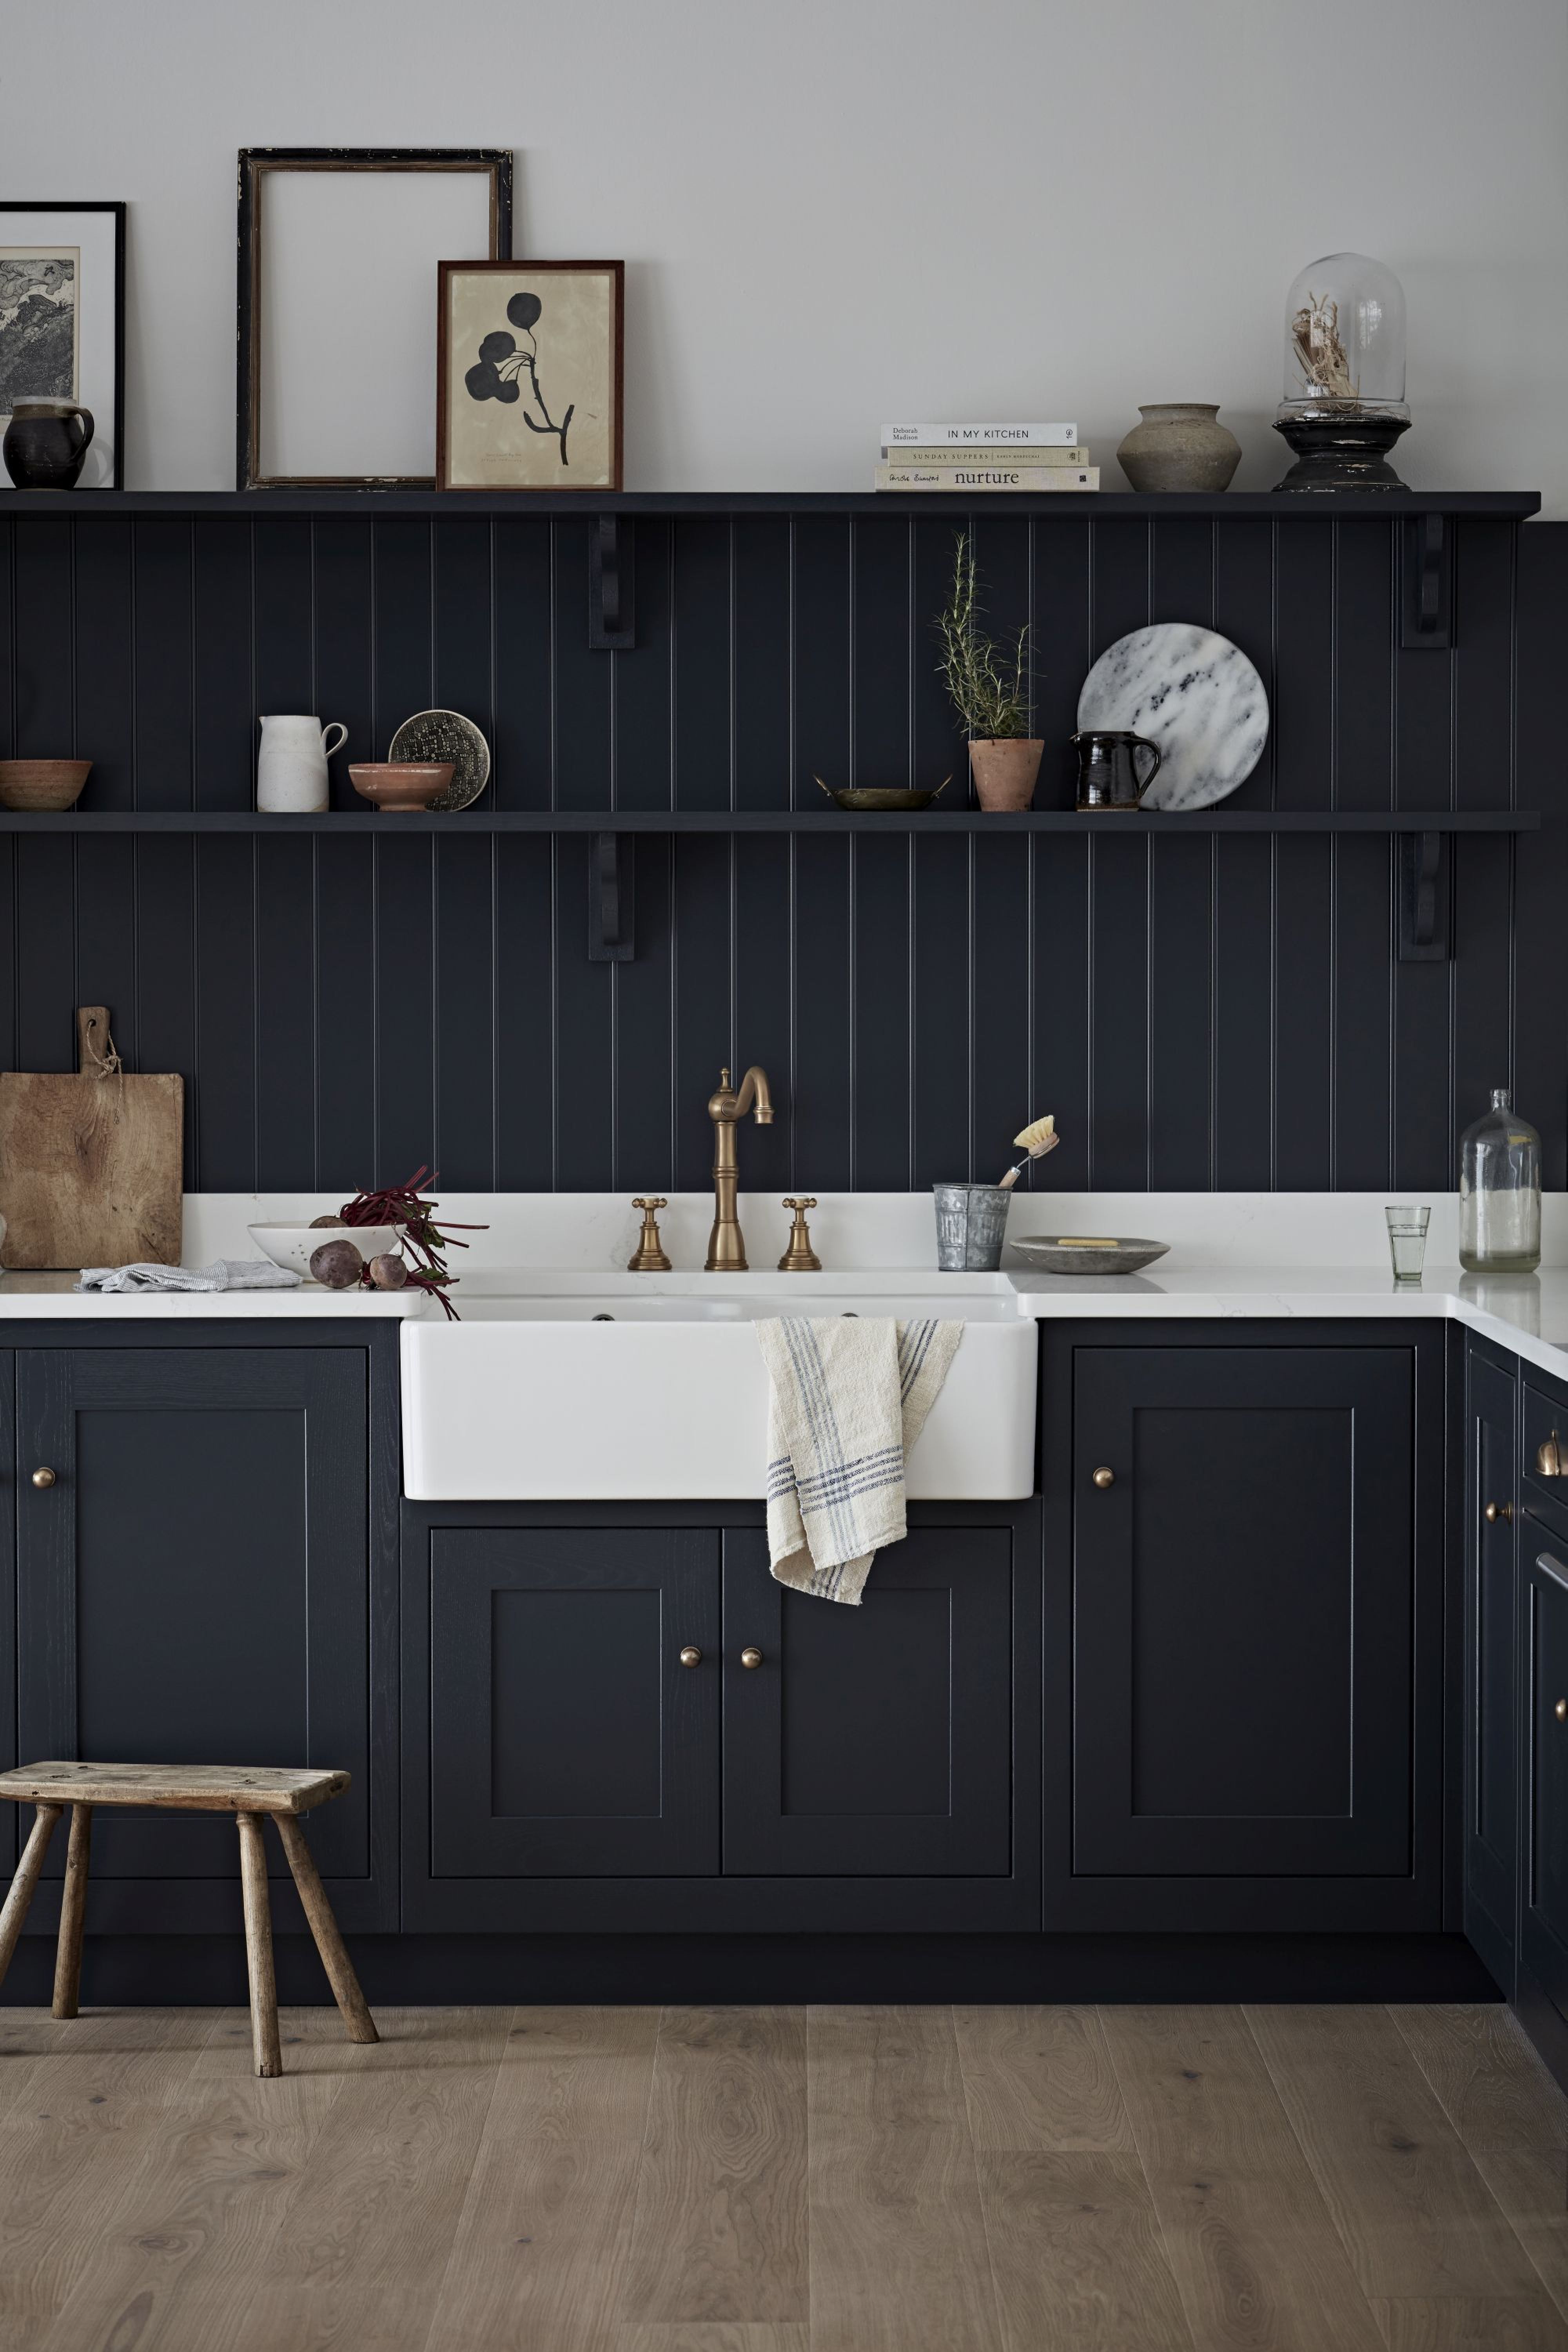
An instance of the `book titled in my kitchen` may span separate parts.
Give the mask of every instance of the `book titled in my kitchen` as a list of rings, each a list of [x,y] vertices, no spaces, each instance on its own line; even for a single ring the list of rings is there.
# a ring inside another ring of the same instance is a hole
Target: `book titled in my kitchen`
[[[888,463],[876,467],[873,488],[878,490],[900,490],[993,492],[1015,490],[1037,493],[1099,490],[1100,469],[1097,467],[1023,467],[979,457],[971,463],[935,467]]]
[[[883,425],[881,436],[882,445],[889,448],[939,446],[959,449],[1001,445],[1071,447],[1079,442],[1076,423],[976,423],[973,424],[900,424]]]

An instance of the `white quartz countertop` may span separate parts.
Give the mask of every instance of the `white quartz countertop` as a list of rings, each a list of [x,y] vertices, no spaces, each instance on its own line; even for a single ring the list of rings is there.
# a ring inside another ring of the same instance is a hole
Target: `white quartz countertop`
[[[294,1289],[211,1292],[78,1293],[74,1287],[79,1276],[70,1271],[26,1273],[0,1272],[0,1319],[90,1318],[101,1321],[181,1320],[405,1318],[441,1312],[424,1292],[332,1291],[308,1282]]]
[[[1140,1275],[1108,1276],[1058,1276],[1015,1270],[1011,1277],[1022,1313],[1042,1319],[1160,1318],[1451,1318],[1542,1368],[1568,1379],[1568,1267],[1551,1267],[1531,1276],[1492,1276],[1467,1274],[1456,1265],[1427,1265],[1420,1286],[1396,1285],[1387,1271],[1361,1266],[1194,1263],[1185,1253],[1180,1265],[1158,1261]]]
[[[1428,1265],[1420,1287],[1398,1286],[1380,1268],[1274,1263],[1225,1264],[1197,1260],[1190,1247],[1135,1276],[1054,1277],[1015,1265],[1002,1276],[958,1277],[952,1289],[995,1291],[991,1315],[1011,1304],[1020,1316],[1037,1319],[1288,1319],[1453,1318],[1533,1364],[1568,1380],[1568,1266],[1545,1267],[1537,1275],[1500,1277],[1464,1274],[1457,1265]],[[309,1282],[294,1291],[78,1294],[73,1273],[0,1273],[0,1319],[91,1318],[98,1321],[440,1318],[437,1303],[422,1294],[328,1290]],[[782,1280],[771,1272],[739,1277],[680,1272],[663,1277],[548,1268],[473,1270],[466,1286],[473,1308],[486,1321],[506,1317],[511,1298],[527,1299],[536,1318],[552,1296],[617,1297],[670,1296],[725,1297],[731,1287],[787,1295],[793,1310],[810,1315],[817,1297],[853,1289],[869,1306],[879,1296],[919,1289],[922,1300],[941,1297],[944,1279],[927,1265],[909,1270],[882,1269]],[[461,1313],[464,1286],[455,1297]]]

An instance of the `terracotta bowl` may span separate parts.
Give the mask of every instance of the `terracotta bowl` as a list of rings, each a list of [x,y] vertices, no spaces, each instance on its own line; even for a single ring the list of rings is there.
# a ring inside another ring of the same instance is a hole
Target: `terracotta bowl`
[[[387,812],[409,812],[426,809],[450,787],[454,770],[453,762],[389,762],[350,764],[349,775],[356,792]]]
[[[0,761],[0,806],[15,811],[58,811],[72,807],[80,795],[92,764],[90,761],[44,760]]]

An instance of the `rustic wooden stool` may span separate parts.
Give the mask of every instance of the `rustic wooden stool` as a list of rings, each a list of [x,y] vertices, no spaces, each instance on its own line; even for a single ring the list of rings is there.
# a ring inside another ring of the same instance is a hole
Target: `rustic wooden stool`
[[[52,1761],[0,1772],[0,1798],[35,1803],[36,1821],[0,1915],[0,1983],[10,1966],[56,1825],[68,1803],[72,1814],[62,1898],[52,2011],[56,2020],[77,2017],[92,1813],[96,1807],[130,1807],[235,1813],[237,1822],[247,1965],[256,2073],[266,2078],[282,2074],[263,1824],[264,1816],[272,1815],[321,1960],[351,2041],[374,2044],[379,2038],[297,1816],[343,1792],[351,1785],[348,1772],[260,1768],[187,1767]]]

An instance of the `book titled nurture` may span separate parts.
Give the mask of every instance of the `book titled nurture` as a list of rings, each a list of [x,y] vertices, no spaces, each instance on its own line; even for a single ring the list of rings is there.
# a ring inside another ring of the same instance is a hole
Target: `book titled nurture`
[[[1099,490],[1100,468],[1096,467],[1039,468],[1011,466],[1000,460],[989,459],[939,467],[888,463],[877,466],[873,488],[878,490],[968,491],[983,492],[1019,490],[1033,494]]]

